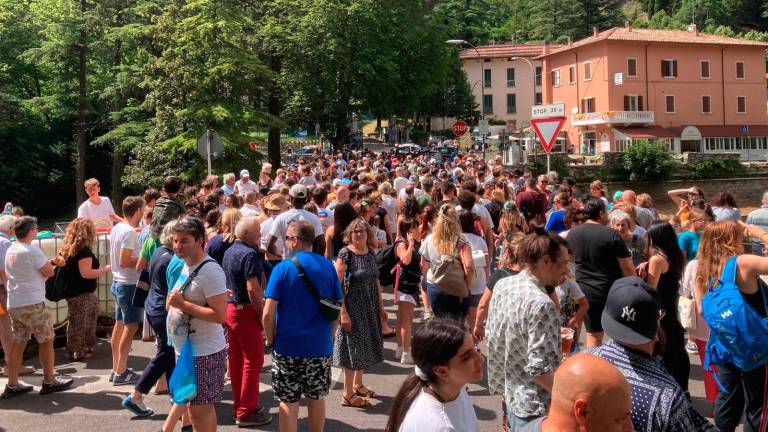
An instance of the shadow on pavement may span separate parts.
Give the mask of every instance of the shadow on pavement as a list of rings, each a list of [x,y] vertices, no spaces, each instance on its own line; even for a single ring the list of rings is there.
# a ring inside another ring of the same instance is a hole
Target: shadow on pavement
[[[12,409],[32,413],[47,414],[47,415],[67,412],[73,409],[78,408],[100,411],[112,411],[119,409],[123,396],[117,392],[77,393],[79,378],[75,383],[75,387],[67,391],[40,396],[37,392],[37,387],[33,393],[7,400],[0,401],[0,407],[3,409]]]

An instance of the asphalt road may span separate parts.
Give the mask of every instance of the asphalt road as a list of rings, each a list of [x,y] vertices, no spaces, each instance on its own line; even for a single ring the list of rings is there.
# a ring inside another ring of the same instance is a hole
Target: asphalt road
[[[159,431],[170,407],[167,396],[148,395],[145,402],[158,413],[147,419],[138,419],[119,405],[123,396],[131,390],[131,386],[114,387],[108,381],[111,358],[108,340],[100,340],[94,357],[84,362],[72,362],[67,360],[62,350],[56,352],[57,372],[75,377],[75,387],[65,392],[41,396],[37,393],[43,377],[38,373],[22,380],[37,387],[34,392],[9,400],[0,400],[0,432],[91,431]],[[367,386],[381,395],[378,399],[372,400],[373,406],[363,410],[340,406],[342,385],[341,370],[334,368],[332,390],[327,400],[327,413],[326,430],[335,432],[352,431],[380,431],[384,428],[396,392],[411,368],[394,361],[394,339],[385,339],[385,361],[368,371],[364,380]],[[469,385],[469,390],[482,431],[500,431],[500,397],[488,395],[484,379],[479,383]],[[274,416],[272,424],[254,430],[277,431],[277,403],[274,399],[270,384],[271,357],[267,354],[261,376],[261,398]],[[697,356],[691,356],[692,365],[690,390],[696,407],[707,416],[711,416],[711,405],[704,400],[702,376]],[[140,372],[154,352],[154,343],[135,340],[128,366]],[[231,416],[232,402],[230,387],[227,383],[223,400],[217,407],[219,430],[237,431]],[[394,326],[394,310],[388,297],[387,303],[390,315],[390,324]],[[299,418],[306,418],[306,407],[302,406]],[[307,423],[300,419],[300,430],[307,430]],[[7,380],[0,378],[0,386],[4,387]],[[26,363],[38,364],[35,358]]]

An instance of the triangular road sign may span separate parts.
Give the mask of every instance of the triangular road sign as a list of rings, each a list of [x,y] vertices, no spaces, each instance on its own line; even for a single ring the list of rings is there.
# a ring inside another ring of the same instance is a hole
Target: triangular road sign
[[[545,152],[549,153],[552,149],[558,135],[565,121],[565,117],[555,117],[551,118],[530,119],[530,122],[536,133],[544,148]]]

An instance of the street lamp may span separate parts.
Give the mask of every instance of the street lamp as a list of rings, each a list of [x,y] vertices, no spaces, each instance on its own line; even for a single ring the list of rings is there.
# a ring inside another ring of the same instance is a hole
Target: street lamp
[[[466,45],[473,49],[477,55],[480,66],[481,79],[483,82],[481,85],[481,120],[484,120],[484,75],[483,60],[481,55],[479,51],[476,46],[465,40],[459,39],[451,39],[446,41],[447,44],[456,45]],[[481,134],[481,140],[483,151],[483,158],[486,159],[485,133]]]

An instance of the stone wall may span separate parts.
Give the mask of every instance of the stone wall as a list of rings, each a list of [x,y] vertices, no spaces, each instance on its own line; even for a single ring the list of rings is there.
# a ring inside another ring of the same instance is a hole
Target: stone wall
[[[722,179],[696,180],[673,180],[660,183],[650,182],[606,182],[605,184],[610,194],[617,190],[631,189],[639,193],[648,193],[652,196],[657,207],[667,207],[672,204],[666,193],[668,190],[688,188],[695,185],[703,190],[707,199],[711,200],[718,192],[727,191],[732,192],[739,207],[759,207],[763,193],[768,190],[768,176],[757,177]],[[580,191],[588,191],[589,185],[585,183],[577,185]]]

